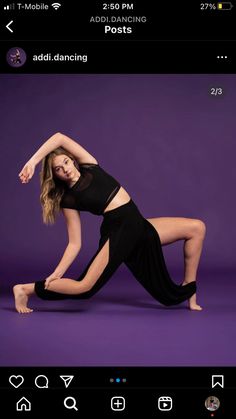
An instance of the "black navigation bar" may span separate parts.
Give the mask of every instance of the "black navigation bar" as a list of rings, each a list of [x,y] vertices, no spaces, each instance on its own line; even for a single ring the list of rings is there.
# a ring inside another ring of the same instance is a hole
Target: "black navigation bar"
[[[64,0],[57,3],[52,1],[27,1],[21,2],[7,2],[1,3],[0,8],[1,23],[0,28],[0,39],[16,41],[18,39],[47,40],[125,40],[182,40],[186,39],[193,40],[229,40],[235,39],[235,23],[236,9],[234,2],[201,2],[184,0],[180,2],[166,1],[160,1],[156,2],[152,0],[140,1],[135,0],[93,1]],[[11,31],[6,27],[12,20]]]
[[[212,418],[210,417],[227,418],[231,410],[236,388],[235,374],[236,367],[80,367],[2,367],[1,372],[1,378],[0,385],[2,409],[6,408],[10,417],[16,418],[29,417],[35,418],[55,414],[61,417],[73,417],[87,418],[93,415],[100,417],[111,418],[116,415],[120,417],[131,417],[133,414],[149,418],[154,417],[166,417],[168,411],[168,418],[184,417],[199,418]]]

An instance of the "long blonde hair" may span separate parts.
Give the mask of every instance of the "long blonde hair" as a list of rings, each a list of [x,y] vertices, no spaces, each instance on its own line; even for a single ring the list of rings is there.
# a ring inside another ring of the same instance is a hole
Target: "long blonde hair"
[[[75,158],[68,152],[64,148],[60,147],[50,153],[44,158],[42,162],[42,166],[40,174],[40,187],[41,185],[40,201],[42,206],[42,210],[43,222],[46,224],[54,224],[57,216],[60,211],[60,202],[63,195],[65,191],[65,183],[55,176],[54,177],[53,171],[52,162],[55,156],[62,155],[66,155],[75,161]]]

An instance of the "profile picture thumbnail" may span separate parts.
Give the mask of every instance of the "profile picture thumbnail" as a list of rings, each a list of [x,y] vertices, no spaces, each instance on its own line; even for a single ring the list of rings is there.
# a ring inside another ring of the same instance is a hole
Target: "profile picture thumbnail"
[[[13,67],[20,67],[24,65],[26,61],[27,57],[25,52],[22,48],[18,47],[12,47],[7,53],[6,59],[8,64]]]
[[[208,397],[205,401],[205,406],[209,411],[213,411],[217,410],[220,406],[220,402],[218,398],[214,396],[212,396]]]

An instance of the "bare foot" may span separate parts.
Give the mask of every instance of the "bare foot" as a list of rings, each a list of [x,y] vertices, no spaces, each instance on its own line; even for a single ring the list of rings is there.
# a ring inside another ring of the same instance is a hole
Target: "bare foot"
[[[201,311],[202,309],[202,307],[200,305],[196,304],[191,304],[189,299],[189,306],[190,310],[192,310]]]
[[[16,285],[13,287],[13,291],[15,299],[15,304],[16,310],[20,313],[29,313],[33,312],[33,310],[27,307],[28,300],[28,296],[25,290],[24,289],[24,285],[18,284],[20,285]]]
[[[197,304],[196,299],[196,292],[189,300],[189,306],[190,310],[202,311],[202,307],[201,306]],[[182,285],[183,286],[187,284],[187,282],[183,282]]]

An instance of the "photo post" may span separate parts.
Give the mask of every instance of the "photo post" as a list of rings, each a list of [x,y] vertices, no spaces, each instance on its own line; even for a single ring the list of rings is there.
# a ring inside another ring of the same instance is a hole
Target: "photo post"
[[[35,418],[55,414],[65,418],[76,417],[87,418],[94,414],[105,418],[139,416],[148,417],[228,418],[235,392],[236,352],[235,212],[236,98],[236,43],[235,24],[236,4],[232,2],[155,3],[138,1],[36,2],[10,3],[5,0],[0,4],[0,93],[2,165],[0,303],[1,318],[0,381],[2,405],[12,418]]]

